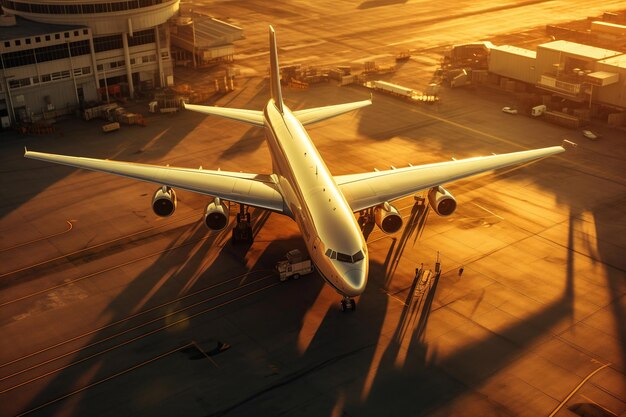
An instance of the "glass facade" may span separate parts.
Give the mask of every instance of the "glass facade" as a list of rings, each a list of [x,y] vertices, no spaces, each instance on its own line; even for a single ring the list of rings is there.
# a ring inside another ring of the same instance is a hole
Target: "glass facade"
[[[83,14],[104,13],[131,10],[160,4],[168,2],[170,0],[131,0],[84,4],[80,3],[64,4],[45,4],[6,0],[1,0],[0,5],[8,9],[24,12],[47,14]]]
[[[11,68],[45,62],[60,59],[65,59],[69,58],[71,52],[72,57],[89,54],[90,48],[88,39],[69,43],[69,49],[67,44],[63,44],[27,49],[19,51],[3,53],[0,65],[4,68]]]

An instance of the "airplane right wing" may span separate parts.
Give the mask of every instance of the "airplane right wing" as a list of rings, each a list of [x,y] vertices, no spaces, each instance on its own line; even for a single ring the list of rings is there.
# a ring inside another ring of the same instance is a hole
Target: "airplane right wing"
[[[205,114],[218,116],[262,127],[264,123],[263,111],[229,108],[188,104],[183,102],[183,108]]]
[[[351,208],[355,212],[379,205],[436,186],[440,186],[453,181],[488,171],[551,156],[565,151],[562,145],[546,148],[482,157],[478,157],[439,163],[373,172],[336,176],[334,178],[345,197]]]
[[[321,121],[355,110],[372,104],[372,98],[368,100],[321,107],[307,109],[295,111],[293,113],[295,117],[299,120],[302,125],[306,125],[315,123]]]

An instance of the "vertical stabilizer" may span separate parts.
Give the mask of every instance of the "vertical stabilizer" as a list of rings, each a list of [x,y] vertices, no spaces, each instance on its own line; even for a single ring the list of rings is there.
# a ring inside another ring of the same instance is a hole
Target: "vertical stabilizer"
[[[271,97],[274,101],[276,106],[281,113],[283,113],[283,104],[280,80],[280,73],[278,60],[276,39],[275,32],[271,24],[269,28],[270,52],[270,83]]]

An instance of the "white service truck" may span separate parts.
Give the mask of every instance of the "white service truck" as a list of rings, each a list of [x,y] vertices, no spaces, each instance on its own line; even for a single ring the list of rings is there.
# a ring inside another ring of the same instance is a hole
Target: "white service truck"
[[[310,259],[303,259],[301,251],[297,249],[289,251],[286,255],[287,260],[279,261],[275,267],[279,275],[280,281],[285,281],[291,277],[294,279],[298,279],[301,275],[305,275],[314,271],[314,267]]]

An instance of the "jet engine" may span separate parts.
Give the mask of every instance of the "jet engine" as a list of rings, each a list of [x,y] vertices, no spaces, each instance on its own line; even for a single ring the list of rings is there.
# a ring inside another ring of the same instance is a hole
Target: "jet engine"
[[[385,233],[390,234],[396,233],[402,226],[403,220],[396,208],[387,202],[379,206],[375,207],[374,212],[375,218],[375,222],[380,229]]]
[[[454,213],[457,207],[457,203],[455,199],[447,190],[440,186],[429,189],[428,195],[428,200],[431,207],[439,216],[448,216]]]
[[[155,214],[161,217],[167,217],[173,214],[176,208],[177,202],[176,195],[175,191],[171,187],[163,186],[155,191],[152,201],[152,208]]]
[[[210,230],[217,231],[223,230],[227,226],[229,218],[229,211],[228,207],[225,203],[221,202],[220,198],[215,198],[214,201],[208,204],[205,212],[204,221],[206,225]]]

